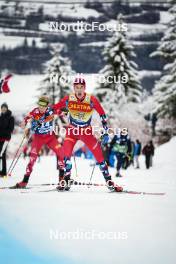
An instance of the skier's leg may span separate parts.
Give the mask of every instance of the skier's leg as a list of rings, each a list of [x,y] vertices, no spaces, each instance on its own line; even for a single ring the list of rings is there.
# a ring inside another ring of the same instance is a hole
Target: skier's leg
[[[101,146],[97,139],[92,135],[91,136],[87,135],[86,137],[82,137],[81,139],[87,146],[93,154],[98,163],[99,163],[100,169],[102,171],[104,178],[108,180],[112,178],[111,177],[108,170],[108,167],[105,161],[101,147]]]
[[[77,139],[74,139],[76,138],[69,136],[71,137],[66,137],[64,141],[63,147],[64,151],[64,158],[65,164],[66,174],[69,174],[70,173],[72,168],[71,159],[71,154],[72,156],[73,149],[77,141]]]
[[[116,177],[121,177],[120,170],[123,164],[124,160],[123,154],[119,153],[116,154],[117,160],[117,168],[116,166],[117,170]]]
[[[104,177],[104,178],[108,185],[108,188],[111,189],[118,191],[122,191],[123,190],[121,187],[117,186],[114,187],[114,183],[112,181],[111,176],[109,172],[108,167],[104,159],[103,154],[100,143],[98,141],[93,135],[83,135],[81,138],[81,139],[87,146],[93,154],[99,164],[100,169]]]
[[[31,147],[30,157],[30,161],[29,162],[26,169],[26,175],[30,176],[32,172],[33,168],[34,165],[38,157],[38,155],[44,143],[45,142],[41,139],[43,138],[38,137],[34,137]]]
[[[41,148],[44,143],[44,141],[42,137],[34,135],[33,140],[31,146],[30,159],[28,164],[26,168],[26,172],[22,181],[23,182],[17,183],[16,187],[18,188],[22,188],[26,187],[27,184],[29,180],[29,178],[32,172],[33,168],[34,165],[38,156],[38,154]]]
[[[64,164],[65,168],[64,177],[60,177],[60,181],[59,185],[57,189],[60,190],[69,190],[70,188],[70,182],[69,184],[70,179],[72,166],[71,159],[72,152],[75,144],[76,144],[77,140],[77,139],[72,136],[69,136],[67,135],[64,141],[63,147],[64,159]]]

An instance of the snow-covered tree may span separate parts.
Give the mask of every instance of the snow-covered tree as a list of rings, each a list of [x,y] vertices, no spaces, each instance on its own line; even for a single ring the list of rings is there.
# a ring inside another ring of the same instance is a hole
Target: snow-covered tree
[[[104,82],[99,84],[95,92],[104,104],[105,108],[109,115],[113,116],[115,111],[119,108],[125,103],[132,102],[139,102],[140,100],[142,89],[141,84],[138,77],[137,67],[136,63],[132,60],[135,56],[134,49],[132,45],[128,39],[126,32],[121,32],[115,31],[113,35],[109,40],[103,52],[104,57],[105,55],[106,66],[100,71],[100,75],[104,75]],[[119,16],[116,24],[123,23],[121,16]],[[113,81],[110,83],[108,79],[110,75],[113,77]]]
[[[167,28],[164,32],[164,34],[163,38],[162,38],[159,46],[156,51],[151,54],[151,57],[160,56],[160,58],[164,60],[166,63],[171,62],[174,60],[172,59],[176,57],[176,17],[176,0],[171,0],[173,1],[169,1],[173,4],[172,6],[169,10],[168,12],[172,17],[171,21],[168,23]]]
[[[52,58],[44,64],[45,70],[45,74],[40,86],[38,89],[40,93],[41,94],[45,94],[51,98],[52,99],[52,103],[54,103],[59,100],[65,95],[70,92],[71,87],[72,85],[72,81],[71,77],[74,73],[71,67],[71,64],[69,59],[61,56],[60,53],[61,50],[60,47],[56,47],[51,50]]]
[[[165,117],[172,118],[176,119],[176,60],[173,61],[175,62],[165,65],[164,69],[167,73],[161,77],[161,78],[156,84],[154,90],[154,96],[155,106],[154,111],[158,113],[158,117],[159,116],[163,118]]]
[[[156,52],[152,53],[151,56],[155,56],[157,55],[161,56],[161,58],[165,60],[167,64],[165,65],[163,70],[163,74],[161,78],[156,84],[153,91],[155,104],[154,105],[154,111],[156,111],[160,117],[164,118],[168,117],[169,118],[176,118],[176,0],[172,1],[173,5],[172,6],[169,10],[170,14],[173,16],[171,20],[168,25],[168,27],[166,31]]]

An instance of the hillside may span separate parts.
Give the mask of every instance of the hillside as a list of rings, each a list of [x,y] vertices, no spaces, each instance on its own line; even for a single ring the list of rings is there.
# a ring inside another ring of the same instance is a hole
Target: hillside
[[[170,18],[167,12],[169,5],[160,1],[155,4],[146,1],[138,3],[132,1],[129,5],[126,1],[109,3],[105,2],[81,2],[73,1],[70,5],[68,2],[64,3],[60,1],[51,2],[47,1],[33,1],[32,5],[27,1],[10,2],[0,1],[0,27],[1,45],[0,54],[1,58],[0,67],[1,72],[6,69],[19,74],[37,74],[43,72],[42,64],[50,58],[49,47],[54,44],[64,44],[63,55],[67,56],[71,59],[73,68],[77,72],[92,73],[96,73],[105,65],[102,54],[103,48],[108,39],[112,33],[108,31],[80,32],[50,32],[48,27],[49,21],[55,21],[68,24],[77,22],[79,20],[88,23],[96,22],[114,25],[117,15],[121,12],[124,16],[125,20],[128,24],[130,38],[135,47],[137,56],[135,60],[139,66],[140,74],[143,86],[147,90],[151,91],[155,80],[159,78],[163,63],[159,58],[150,58],[149,55],[156,49],[165,29],[166,24]]]

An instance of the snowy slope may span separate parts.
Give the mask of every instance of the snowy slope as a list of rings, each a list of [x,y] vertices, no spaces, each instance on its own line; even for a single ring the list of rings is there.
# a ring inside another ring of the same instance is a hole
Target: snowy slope
[[[0,190],[0,205],[1,209],[0,226],[4,233],[8,233],[16,241],[16,245],[21,242],[28,251],[25,256],[27,263],[91,263],[95,264],[104,263],[137,264],[144,263],[149,263],[172,264],[176,258],[175,248],[174,244],[176,232],[175,233],[176,181],[175,177],[176,173],[174,152],[176,147],[176,137],[169,142],[156,150],[153,169],[147,171],[144,166],[144,160],[141,156],[141,170],[136,170],[132,168],[122,173],[126,176],[118,180],[119,184],[123,185],[127,189],[140,191],[159,192],[166,192],[166,196],[148,196],[108,193],[105,187],[73,187],[71,191],[66,193],[48,192],[40,192],[40,191],[53,188],[52,186],[46,187],[35,187],[30,190]],[[55,169],[55,158],[51,157],[42,157],[41,163],[37,163],[30,181],[31,186],[36,183],[53,182],[57,182],[57,172]],[[0,186],[8,186],[21,179],[25,169],[26,161],[20,160],[12,178],[0,180]],[[90,161],[77,159],[79,180],[88,180],[91,172]],[[93,179],[94,183],[104,181],[97,167]],[[20,263],[24,263],[24,255],[16,262],[15,247],[10,249],[13,256],[13,263]],[[108,239],[108,232],[116,233],[116,239]],[[6,263],[12,263],[11,255],[6,255]],[[51,236],[50,230],[63,236]],[[36,261],[30,261],[31,254],[36,257]],[[93,235],[86,238],[86,231]],[[115,173],[114,169],[110,170],[113,176]],[[7,244],[3,244],[4,250]],[[77,233],[77,237],[72,235]],[[73,175],[75,178],[75,171]]]

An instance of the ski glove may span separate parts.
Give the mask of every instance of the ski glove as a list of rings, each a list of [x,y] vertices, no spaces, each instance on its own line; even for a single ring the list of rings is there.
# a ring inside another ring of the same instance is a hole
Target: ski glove
[[[102,124],[103,127],[105,131],[108,129],[107,122],[107,118],[105,114],[100,116]]]
[[[102,136],[101,142],[103,146],[104,145],[108,144],[109,140],[109,138],[108,134],[105,134],[103,135]]]
[[[30,134],[30,129],[28,128],[27,127],[24,131],[24,136],[27,138],[29,138]]]

